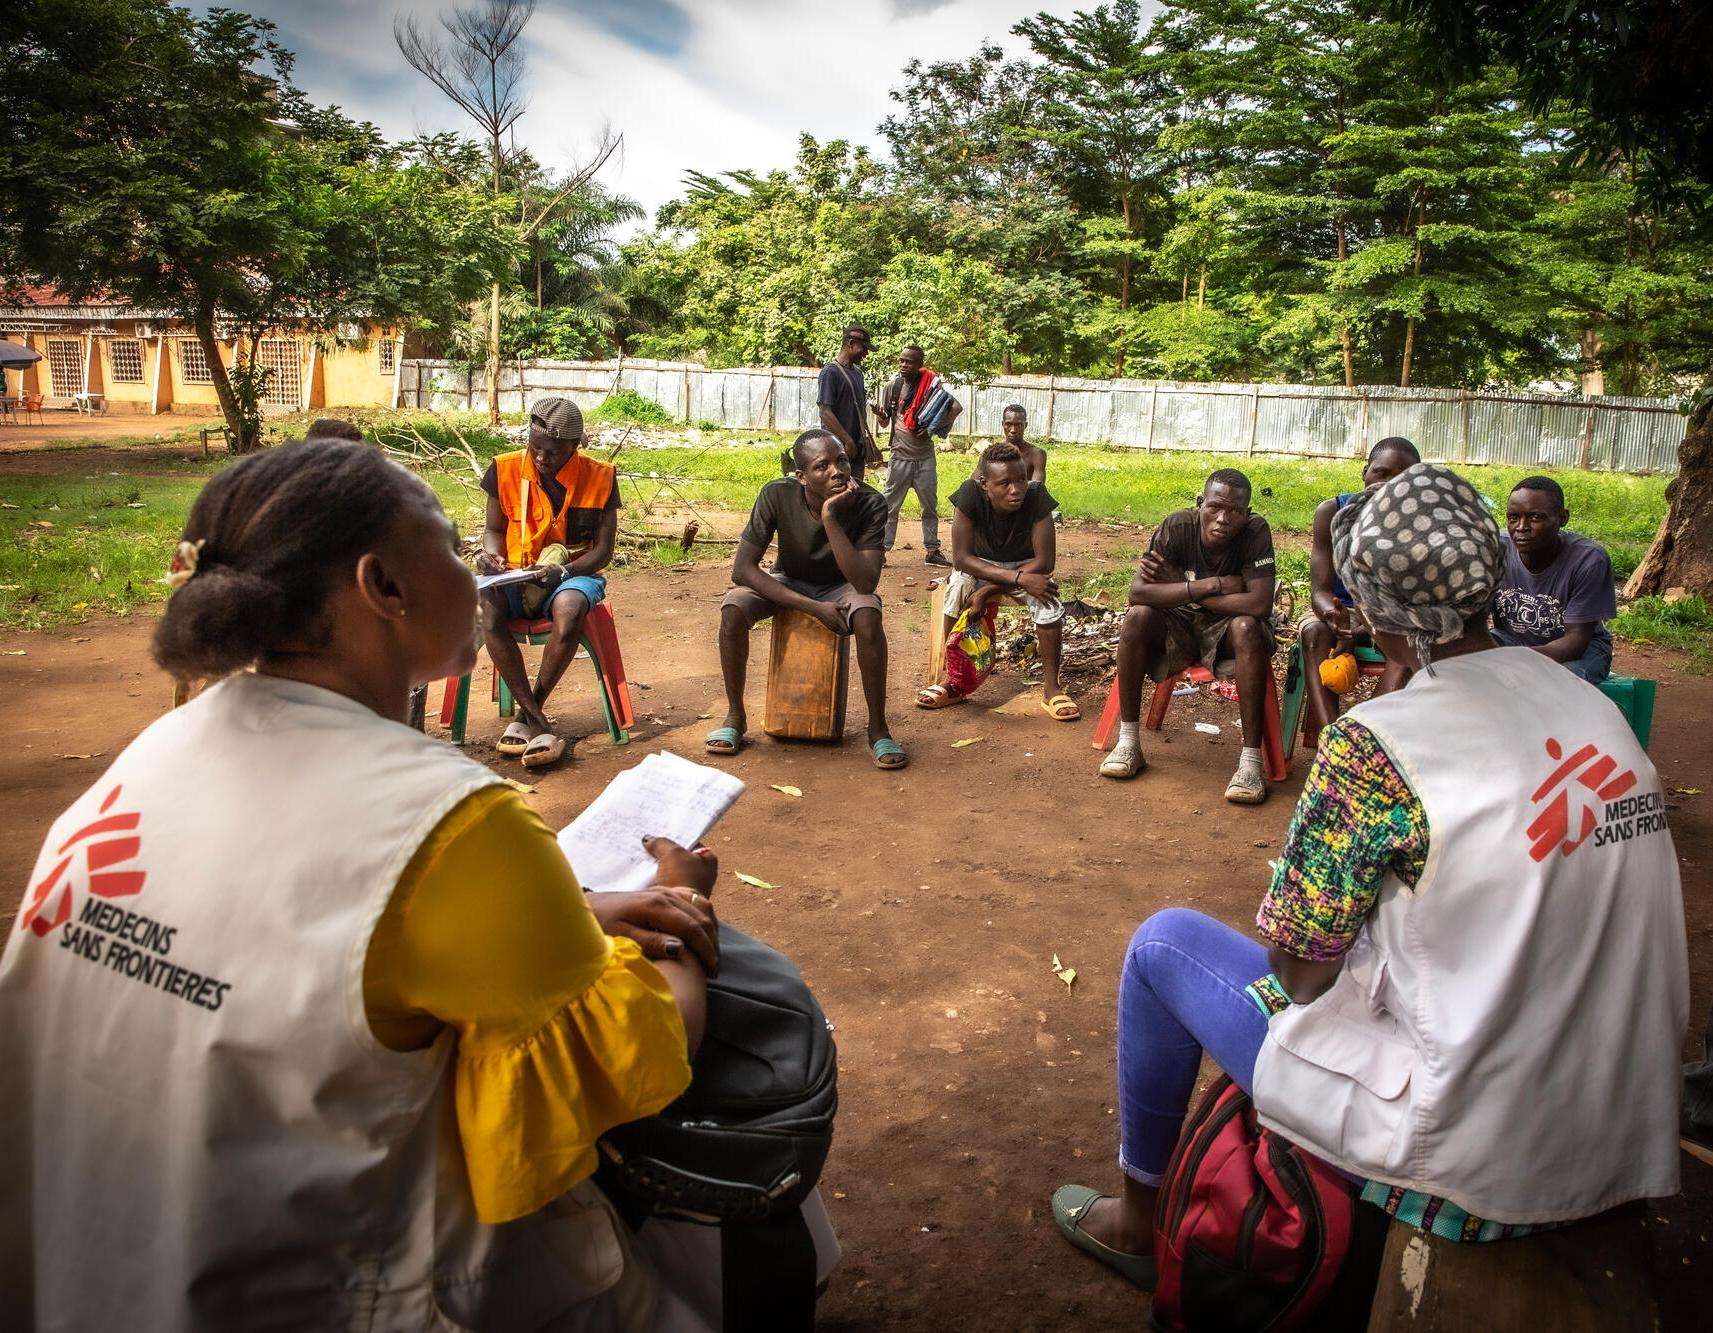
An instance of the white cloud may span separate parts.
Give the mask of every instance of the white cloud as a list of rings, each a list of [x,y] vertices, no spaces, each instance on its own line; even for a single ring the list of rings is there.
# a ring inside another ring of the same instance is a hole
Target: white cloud
[[[1091,0],[852,0],[843,4],[807,4],[797,0],[637,0],[626,10],[609,0],[543,0],[527,34],[532,106],[518,128],[518,140],[551,167],[565,168],[580,160],[605,121],[624,135],[624,159],[603,173],[603,181],[654,209],[678,194],[685,171],[782,168],[794,158],[799,132],[878,145],[877,125],[894,108],[888,96],[908,59],[961,59],[990,37],[1018,54],[1023,44],[1008,33],[1017,19],[1042,9],[1066,15]],[[427,129],[468,129],[446,99],[406,65],[392,42],[392,6],[321,0],[253,0],[245,7],[280,24],[282,40],[299,54],[295,80],[316,100],[337,103],[396,137]],[[404,8],[430,19],[452,0],[406,0]]]

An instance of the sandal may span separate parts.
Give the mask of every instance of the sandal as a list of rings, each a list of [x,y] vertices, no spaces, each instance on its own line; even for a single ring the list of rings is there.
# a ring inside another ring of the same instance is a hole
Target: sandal
[[[1080,708],[1070,696],[1061,692],[1044,701],[1042,707],[1047,714],[1056,721],[1071,722],[1081,719]]]
[[[871,748],[876,767],[885,770],[901,769],[908,764],[908,757],[901,744],[888,736],[873,742]]]
[[[934,684],[921,689],[916,699],[916,707],[929,710],[944,708],[967,701],[968,696],[956,693],[947,686],[940,684]]]
[[[515,720],[508,725],[496,744],[496,749],[500,754],[515,758],[525,753],[534,734],[529,726],[521,720]]]
[[[728,756],[737,754],[742,746],[742,736],[736,727],[720,726],[710,731],[705,738],[704,743],[705,752],[714,755]]]
[[[1127,780],[1136,777],[1146,769],[1147,765],[1139,746],[1129,750],[1123,750],[1118,746],[1114,746],[1100,766],[1098,771],[1100,776],[1121,780]]]
[[[1153,1292],[1157,1279],[1157,1264],[1153,1254],[1132,1254],[1117,1250],[1096,1239],[1081,1228],[1080,1223],[1094,1203],[1103,1197],[1099,1192],[1084,1186],[1069,1184],[1060,1187],[1052,1196],[1051,1205],[1054,1220],[1060,1231],[1071,1244],[1093,1257],[1145,1292]]]
[[[522,763],[524,767],[533,769],[548,766],[558,761],[565,755],[566,743],[563,738],[552,732],[544,732],[535,736],[529,743],[522,756]]]

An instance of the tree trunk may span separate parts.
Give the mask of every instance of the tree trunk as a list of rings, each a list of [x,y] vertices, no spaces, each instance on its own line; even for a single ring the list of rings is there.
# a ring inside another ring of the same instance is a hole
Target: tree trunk
[[[234,443],[234,452],[242,454],[252,452],[259,446],[260,436],[258,424],[245,421],[237,403],[226,367],[220,356],[213,325],[212,307],[198,307],[192,321],[197,340],[206,360],[223,418]]]
[[[1205,305],[1205,296],[1207,276],[1207,271],[1204,265],[1200,271],[1197,294],[1197,310],[1203,309]]]
[[[1713,601],[1713,401],[1703,404],[1693,415],[1678,454],[1679,472],[1667,488],[1668,511],[1648,552],[1626,585],[1627,596],[1660,595],[1678,587]]]
[[[1340,336],[1343,358],[1345,387],[1352,390],[1355,386],[1353,356],[1353,343],[1349,322],[1341,323]],[[1341,263],[1348,258],[1346,228],[1341,220],[1336,231],[1337,258]]]
[[[534,251],[535,268],[536,308],[538,314],[543,308],[543,280],[541,246],[538,232],[532,239]]]
[[[1417,319],[1414,315],[1407,320],[1402,360],[1400,387],[1409,387]],[[1425,221],[1425,199],[1421,199],[1421,191],[1419,187],[1417,197],[1420,201],[1416,215],[1414,255],[1412,275],[1419,278],[1423,265],[1423,246],[1420,237],[1420,227]]]
[[[488,354],[486,370],[486,382],[488,398],[488,424],[494,427],[500,425],[499,394],[500,368],[500,314],[501,286],[496,281],[492,286],[490,304],[490,320]]]

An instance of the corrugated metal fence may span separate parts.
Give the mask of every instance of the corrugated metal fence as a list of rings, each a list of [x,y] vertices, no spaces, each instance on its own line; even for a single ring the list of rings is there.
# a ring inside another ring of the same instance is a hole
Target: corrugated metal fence
[[[1020,402],[1028,411],[1032,435],[1056,440],[1148,449],[1328,457],[1360,457],[1373,442],[1391,434],[1409,437],[1428,459],[1452,462],[1649,472],[1674,472],[1685,421],[1667,400],[1454,390],[1211,383],[1012,376],[957,390],[965,408],[956,435],[997,436],[1004,407]],[[712,369],[689,363],[630,360],[591,362],[526,362],[504,367],[499,395],[502,411],[519,411],[534,397],[557,393],[590,408],[615,389],[627,389],[657,403],[676,421],[743,429],[794,431],[818,423],[815,369],[799,367]],[[410,360],[401,364],[399,405],[439,410],[486,409],[482,370],[470,373],[447,361]]]

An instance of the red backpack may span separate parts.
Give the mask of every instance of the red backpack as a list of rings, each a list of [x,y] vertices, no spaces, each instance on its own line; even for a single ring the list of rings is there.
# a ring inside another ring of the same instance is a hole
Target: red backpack
[[[1154,1242],[1158,1274],[1153,1300],[1153,1326],[1168,1331],[1288,1330],[1303,1327],[1333,1290],[1351,1246],[1356,1199],[1354,1186],[1318,1158],[1258,1124],[1251,1098],[1222,1074],[1186,1122],[1160,1187]]]

